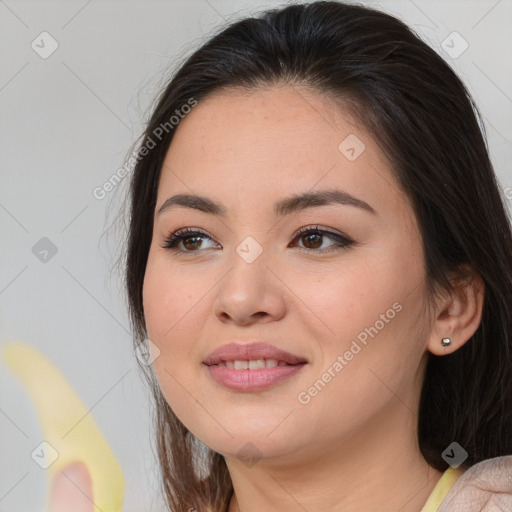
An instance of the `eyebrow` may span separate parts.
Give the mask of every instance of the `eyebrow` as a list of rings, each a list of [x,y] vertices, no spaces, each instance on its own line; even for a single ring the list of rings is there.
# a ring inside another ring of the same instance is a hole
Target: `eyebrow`
[[[366,202],[344,191],[336,189],[328,189],[324,190],[292,195],[277,202],[274,206],[274,214],[277,216],[283,216],[310,208],[320,206],[335,204],[347,205],[359,208],[377,216],[377,212]],[[220,203],[206,197],[189,194],[177,194],[167,199],[158,210],[158,215],[175,207],[186,207],[199,210],[205,213],[226,217],[227,215],[227,209]]]

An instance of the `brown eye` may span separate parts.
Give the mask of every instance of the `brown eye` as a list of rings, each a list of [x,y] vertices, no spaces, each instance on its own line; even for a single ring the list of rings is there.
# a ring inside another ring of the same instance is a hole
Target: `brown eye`
[[[184,237],[183,239],[182,237],[183,245],[187,250],[191,250],[198,249],[201,245],[202,241],[202,237]]]
[[[304,235],[301,237],[304,242],[304,245],[309,249],[316,249],[322,246],[322,235],[318,233],[312,233],[310,234]]]
[[[184,228],[186,229],[181,229],[171,234],[165,241],[163,245],[161,245],[162,248],[184,253],[203,252],[203,250],[199,251],[199,249],[203,246],[203,242],[209,240],[214,243],[207,233],[196,229]],[[184,248],[180,247],[181,244]]]
[[[299,246],[299,248],[312,250],[312,251],[321,253],[346,248],[355,243],[352,239],[339,233],[321,229],[317,227],[313,228],[302,228],[298,233],[295,239],[297,239],[302,242],[303,246]],[[329,239],[334,242],[329,246],[322,248],[325,239]]]

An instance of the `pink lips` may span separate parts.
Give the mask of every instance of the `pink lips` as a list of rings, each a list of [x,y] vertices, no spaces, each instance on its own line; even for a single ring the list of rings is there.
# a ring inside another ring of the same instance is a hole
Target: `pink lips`
[[[207,366],[211,376],[215,381],[228,388],[239,391],[255,391],[264,389],[293,375],[300,371],[307,362],[305,359],[263,342],[254,342],[252,343],[231,343],[223,346],[211,353],[203,363]],[[278,366],[255,369],[235,369],[226,367],[222,362],[229,361],[249,361],[258,359],[274,359],[278,361]]]

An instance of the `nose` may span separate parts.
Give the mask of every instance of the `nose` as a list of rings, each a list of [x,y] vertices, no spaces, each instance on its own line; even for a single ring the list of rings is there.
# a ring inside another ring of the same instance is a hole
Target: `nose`
[[[267,323],[281,319],[284,315],[286,309],[285,292],[286,288],[278,277],[279,273],[264,250],[254,261],[246,260],[235,251],[230,261],[231,269],[220,282],[218,286],[214,303],[214,313],[221,322],[239,325],[248,325],[254,323]]]

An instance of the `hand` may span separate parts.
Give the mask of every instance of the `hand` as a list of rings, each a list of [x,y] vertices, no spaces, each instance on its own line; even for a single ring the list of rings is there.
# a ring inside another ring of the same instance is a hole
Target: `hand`
[[[93,501],[91,476],[85,464],[81,462],[76,462],[63,468],[52,483],[47,512],[94,512],[95,507]]]
[[[467,469],[457,480],[439,507],[438,512],[477,512],[488,511],[503,512],[512,510],[512,455],[484,460]]]

